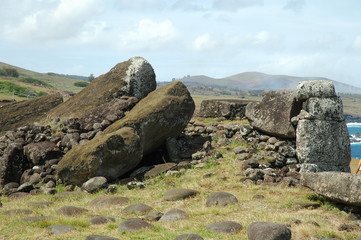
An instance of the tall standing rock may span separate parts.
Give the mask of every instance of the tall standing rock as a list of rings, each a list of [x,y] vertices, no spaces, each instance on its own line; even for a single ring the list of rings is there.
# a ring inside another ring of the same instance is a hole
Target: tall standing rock
[[[118,64],[109,71],[109,72],[94,79],[89,85],[76,95],[54,109],[49,113],[48,118],[53,119],[58,117],[65,118],[79,118],[84,116],[96,108],[118,97],[125,96],[133,96],[139,99],[144,97],[156,88],[156,83],[154,70],[147,60],[141,57],[135,57]]]
[[[161,145],[168,137],[174,137],[180,134],[186,126],[193,114],[195,107],[193,100],[185,85],[180,82],[173,82],[154,91],[140,101],[123,119],[119,120],[108,127],[103,134],[92,140],[76,147],[69,151],[58,164],[58,175],[65,183],[80,184],[84,182],[88,179],[95,176],[103,176],[110,179],[114,179],[133,169],[141,161],[143,156],[151,152]]]
[[[350,145],[347,127],[343,117],[343,108],[341,99],[336,95],[332,81],[320,80],[322,81],[312,81],[302,82],[297,86],[297,99],[304,101],[304,112],[300,114],[296,132],[296,149],[298,160],[302,163],[301,172],[335,171],[350,172],[349,164],[351,159]]]
[[[246,116],[254,128],[259,130],[270,135],[285,138],[295,138],[295,129],[291,122],[291,118],[295,116],[299,113],[301,109],[301,105],[295,98],[295,91],[287,90],[281,91],[271,91],[266,93],[261,102],[255,103],[249,103],[246,108]]]

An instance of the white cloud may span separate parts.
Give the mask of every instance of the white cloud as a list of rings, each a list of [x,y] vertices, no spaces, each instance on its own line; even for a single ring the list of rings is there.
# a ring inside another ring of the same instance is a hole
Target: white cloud
[[[12,40],[20,42],[26,42],[42,44],[46,44],[46,42],[57,41],[62,41],[68,39],[75,38],[91,20],[92,17],[99,11],[99,7],[96,6],[97,0],[79,0],[75,1],[71,0],[60,0],[56,6],[50,5],[45,5],[42,7],[38,5],[36,8],[29,8],[30,11],[17,23],[8,22],[5,26],[5,35]]]
[[[305,0],[289,0],[283,8],[286,10],[290,10],[296,13],[299,13],[306,5],[306,4]]]
[[[263,0],[215,0],[213,4],[213,9],[217,10],[230,11],[235,11],[241,8],[253,7],[254,6],[259,6],[263,5]]]
[[[149,11],[150,10],[159,9],[165,7],[166,5],[165,1],[159,0],[116,0],[114,1],[114,5],[118,10],[122,11],[135,10]]]
[[[204,11],[210,8],[204,5],[200,2],[196,2],[192,0],[178,0],[178,1],[174,3],[171,7],[171,9],[177,10],[190,11]]]
[[[193,42],[192,46],[195,51],[201,51],[210,49],[214,47],[216,43],[211,38],[210,34],[206,33],[206,34],[201,35],[196,38]]]
[[[357,51],[361,51],[361,35],[358,35],[354,40],[352,46],[353,49]]]
[[[282,47],[283,43],[283,39],[279,36],[271,33],[267,31],[261,31],[256,33],[243,33],[233,34],[229,33],[225,34],[212,34],[208,33],[200,35],[193,40],[192,49],[196,51],[205,51],[226,52],[224,51],[233,52],[236,50],[246,49],[252,51],[277,51]]]
[[[127,33],[120,33],[119,38],[120,42],[119,47],[127,50],[131,49],[136,50],[145,50],[156,49],[165,47],[167,46],[163,45],[171,42],[178,37],[178,32],[171,21],[168,20],[157,22],[147,19],[143,19],[138,22],[134,30]]]

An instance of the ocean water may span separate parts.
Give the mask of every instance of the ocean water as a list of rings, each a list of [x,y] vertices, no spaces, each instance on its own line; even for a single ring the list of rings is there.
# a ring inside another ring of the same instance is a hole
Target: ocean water
[[[350,134],[352,138],[356,139],[360,142],[356,143],[351,143],[351,154],[353,158],[356,158],[361,159],[361,128],[361,123],[348,123],[347,125],[349,133],[349,136]],[[356,135],[359,134],[360,134],[360,136]]]

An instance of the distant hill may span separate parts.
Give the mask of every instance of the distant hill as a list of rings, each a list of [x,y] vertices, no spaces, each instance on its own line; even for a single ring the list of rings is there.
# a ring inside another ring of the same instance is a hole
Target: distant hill
[[[229,89],[250,90],[268,90],[291,89],[296,89],[298,83],[302,81],[315,80],[329,80],[333,81],[337,92],[339,93],[356,94],[361,94],[361,88],[359,88],[323,77],[301,77],[282,75],[271,75],[258,72],[246,72],[242,73],[223,78],[214,78],[203,75],[185,77],[179,80],[189,86],[205,86]]]
[[[39,73],[15,66],[6,63],[0,62],[0,70],[5,69],[15,69],[19,73],[19,77],[4,76],[0,76],[0,99],[14,99],[19,100],[46,94],[57,92],[61,92],[64,96],[68,96],[72,93],[76,93],[83,89],[82,87],[78,87],[73,84],[79,82],[88,82],[83,80],[88,77],[85,77],[73,75],[68,75],[52,73]]]

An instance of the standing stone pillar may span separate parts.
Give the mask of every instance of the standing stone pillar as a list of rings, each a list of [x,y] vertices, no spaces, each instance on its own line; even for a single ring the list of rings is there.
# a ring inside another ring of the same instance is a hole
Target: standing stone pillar
[[[349,165],[351,158],[350,143],[346,123],[343,117],[343,108],[341,99],[336,95],[333,83],[334,82],[323,80],[301,82],[297,88],[297,99],[303,101],[303,109],[297,117],[298,121],[296,132],[296,150],[298,159],[301,164],[301,172],[337,171],[347,172],[351,171]]]

